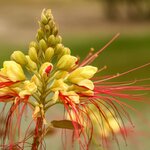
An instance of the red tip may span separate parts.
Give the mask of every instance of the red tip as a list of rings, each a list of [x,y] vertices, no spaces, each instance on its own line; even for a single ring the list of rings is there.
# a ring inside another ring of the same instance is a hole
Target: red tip
[[[50,66],[48,66],[45,70],[45,71],[48,75],[51,71],[53,67],[52,66],[51,64]]]

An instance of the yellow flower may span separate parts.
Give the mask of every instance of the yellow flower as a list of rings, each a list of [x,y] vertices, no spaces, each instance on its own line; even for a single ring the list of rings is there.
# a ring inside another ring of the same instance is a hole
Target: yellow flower
[[[65,83],[63,83],[65,82],[61,79],[57,80],[54,80],[53,85],[52,83],[51,90],[54,91],[66,91],[68,89],[68,85]]]
[[[3,63],[3,67],[0,72],[0,73],[5,76],[9,78],[7,79],[9,79],[14,82],[19,81],[25,80],[26,78],[22,68],[21,65],[13,61],[6,61]]]
[[[24,96],[29,95],[31,95],[37,91],[37,87],[34,82],[26,81],[25,80],[23,87],[19,93],[19,96],[22,98],[24,98]]]
[[[61,91],[61,95],[65,96],[67,100],[72,102],[76,104],[79,104],[80,100],[78,99],[80,98],[78,94],[77,94],[73,91],[65,92],[67,91]]]
[[[94,88],[93,82],[88,79],[92,78],[97,71],[97,68],[92,66],[86,66],[84,67],[80,67],[75,70],[69,75],[67,79],[68,79],[69,82],[76,84],[80,86],[86,87],[87,88],[93,90]]]
[[[101,110],[104,112],[104,116],[100,116],[99,114],[99,110],[95,107],[97,106],[92,106],[90,107],[93,113],[88,112],[91,119],[93,125],[94,123],[95,128],[94,133],[95,137],[98,133],[99,134],[104,137],[104,136],[107,137],[111,136],[114,132],[115,133],[119,132],[121,124],[120,126],[120,119],[116,116],[114,111],[113,111],[110,107],[108,111],[108,108],[104,108],[104,106],[100,105]]]

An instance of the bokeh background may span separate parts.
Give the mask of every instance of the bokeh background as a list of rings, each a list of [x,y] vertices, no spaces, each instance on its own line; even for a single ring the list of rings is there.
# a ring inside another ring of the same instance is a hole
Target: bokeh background
[[[0,66],[2,66],[2,62],[9,59],[11,53],[15,50],[22,50],[27,53],[29,42],[35,39],[36,30],[38,29],[38,24],[37,22],[40,18],[41,11],[45,8],[51,8],[56,21],[58,25],[60,34],[62,35],[64,44],[71,49],[74,55],[78,55],[82,58],[86,55],[91,47],[93,47],[98,50],[111,39],[111,37],[117,33],[121,33],[120,37],[104,51],[94,63],[94,65],[101,67],[107,65],[108,69],[102,72],[101,75],[122,72],[144,64],[150,62],[150,0],[75,0],[77,1],[69,0],[0,0]],[[129,140],[127,146],[123,141],[121,145],[121,150],[134,150],[134,146],[138,143],[139,150],[149,150],[150,144],[149,142],[150,134],[150,107],[147,101],[144,103],[135,103],[128,102],[131,104],[142,113],[145,119],[141,119],[136,113],[130,112],[133,120],[135,122],[136,128],[135,129],[140,131],[135,140]],[[150,77],[150,67],[147,67],[118,79],[125,81]],[[46,141],[49,149],[56,150],[61,150],[61,136],[58,131],[53,136],[49,136]],[[52,118],[59,117],[59,112],[61,115],[63,109],[56,106],[48,115]],[[150,84],[150,80],[146,82],[142,84]],[[148,98],[150,94],[148,93],[144,93]]]

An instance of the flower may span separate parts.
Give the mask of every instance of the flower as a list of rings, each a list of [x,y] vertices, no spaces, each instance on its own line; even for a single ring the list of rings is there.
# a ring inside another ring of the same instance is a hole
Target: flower
[[[11,81],[13,82],[25,80],[25,76],[21,66],[15,62],[13,61],[5,61],[3,64],[3,68],[1,69],[0,74],[6,77]]]
[[[65,129],[73,129],[73,142],[77,139],[81,150],[82,149],[88,149],[92,140],[99,139],[102,146],[106,144],[106,138],[111,137],[116,137],[116,133],[125,128],[123,117],[124,116],[130,121],[128,113],[124,107],[128,105],[121,101],[122,97],[124,99],[140,100],[139,96],[126,92],[149,90],[149,87],[144,86],[132,85],[136,82],[130,83],[109,82],[109,80],[120,77],[138,69],[148,66],[150,63],[144,65],[119,74],[120,73],[107,77],[99,77],[98,72],[107,68],[99,69],[91,64],[100,54],[103,50],[113,42],[119,35],[118,34],[100,50],[94,53],[93,48],[83,61],[79,61],[79,58],[72,55],[71,50],[63,45],[61,36],[58,34],[58,30],[50,10],[46,10],[44,9],[41,16],[41,20],[39,23],[40,27],[36,36],[36,41],[32,41],[29,45],[28,55],[23,54],[21,51],[15,51],[11,56],[12,61],[5,61],[3,67],[0,71],[0,102],[2,102],[9,105],[8,111],[6,117],[6,126],[3,139],[3,144],[2,148],[5,149],[9,147],[11,149],[21,145],[21,149],[24,149],[24,146],[28,141],[31,136],[28,132],[31,125],[27,128],[21,143],[20,140],[20,133],[21,119],[28,105],[32,112],[32,119],[35,124],[35,128],[32,135],[33,139],[33,143],[31,145],[32,149],[36,150],[38,147],[43,145],[42,141],[49,127],[53,127]],[[49,124],[49,120],[45,113],[54,105],[59,104],[63,105],[65,112],[63,120],[57,121],[51,121]],[[18,140],[17,142],[12,138],[16,133],[18,130]],[[17,118],[17,121],[13,120],[15,114]],[[125,131],[121,134],[125,139]],[[24,73],[24,69],[28,74],[26,77]],[[10,126],[13,122],[14,126]],[[50,126],[46,127],[48,123]]]

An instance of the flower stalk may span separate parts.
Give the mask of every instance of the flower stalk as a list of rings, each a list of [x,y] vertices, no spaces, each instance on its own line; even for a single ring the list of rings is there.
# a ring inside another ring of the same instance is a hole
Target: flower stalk
[[[42,142],[41,139],[43,132],[43,118],[42,117],[38,117],[36,120],[36,126],[35,127],[33,141],[32,146],[32,150],[38,150],[40,143]]]

